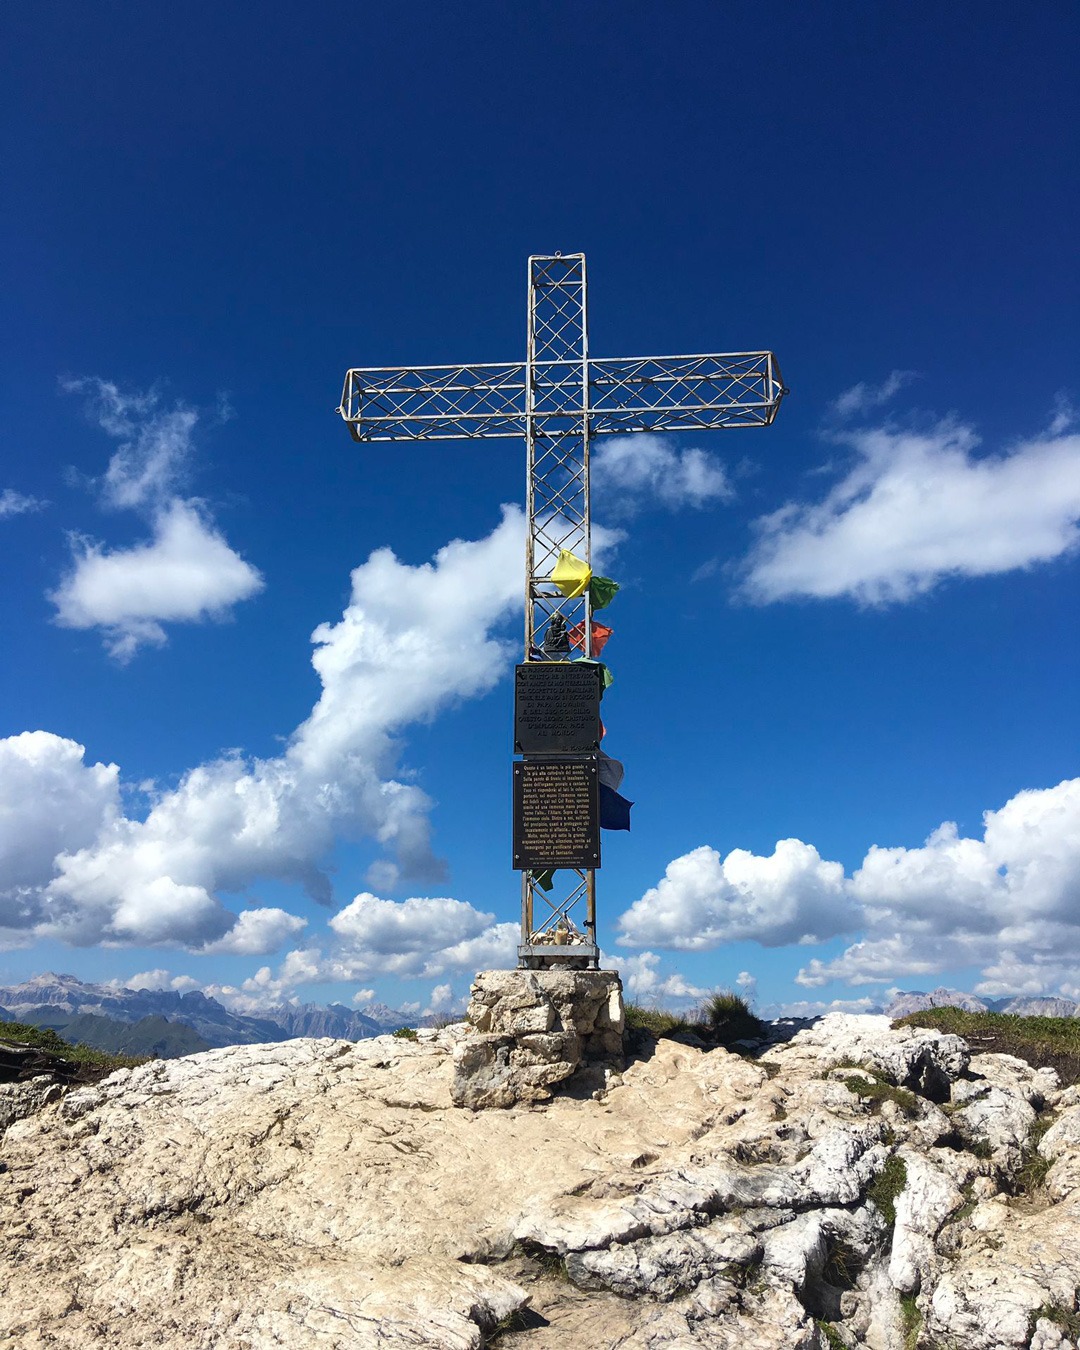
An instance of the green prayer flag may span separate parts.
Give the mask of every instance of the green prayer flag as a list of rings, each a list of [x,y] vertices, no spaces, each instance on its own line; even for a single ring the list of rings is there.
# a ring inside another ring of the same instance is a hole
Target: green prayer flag
[[[548,892],[553,888],[553,878],[556,869],[548,869],[538,873],[533,873],[533,884]]]
[[[609,668],[604,662],[590,658],[581,657],[575,658],[575,662],[581,662],[598,666],[601,672],[601,698],[603,697],[603,693],[614,683],[614,678]]]
[[[619,584],[607,577],[599,577],[594,575],[589,584],[589,592],[592,611],[597,611],[606,607],[611,601],[620,588]]]

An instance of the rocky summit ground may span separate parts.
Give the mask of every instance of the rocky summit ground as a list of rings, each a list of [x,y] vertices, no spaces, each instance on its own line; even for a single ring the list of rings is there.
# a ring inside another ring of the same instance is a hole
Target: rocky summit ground
[[[121,1071],[98,1085],[62,1088],[43,1080],[0,1087],[0,1344],[3,1350],[172,1350],[413,1350],[475,1350],[490,1344],[513,1350],[781,1350],[837,1347],[1066,1350],[1080,1337],[1080,1091],[1005,1055],[973,1055],[959,1037],[890,1025],[887,1018],[831,1015],[755,1059],[670,1041],[653,1042],[597,1095],[557,1096],[547,1103],[470,1112],[450,1105],[454,1053],[466,1028],[362,1041],[308,1040],[231,1047]]]

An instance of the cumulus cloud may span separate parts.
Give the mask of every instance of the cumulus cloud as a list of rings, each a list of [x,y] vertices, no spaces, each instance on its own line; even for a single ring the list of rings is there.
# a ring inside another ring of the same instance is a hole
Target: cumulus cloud
[[[114,825],[120,814],[119,769],[115,764],[84,764],[85,747],[73,741],[39,730],[0,739],[0,928],[26,929],[42,920],[42,884],[52,876],[57,855],[87,846]]]
[[[591,485],[599,504],[616,515],[631,515],[652,501],[671,511],[687,507],[701,508],[710,503],[729,499],[734,495],[723,466],[712,454],[694,447],[678,452],[666,438],[651,434],[636,434],[632,436],[600,438],[592,454],[590,471]]]
[[[814,942],[841,934],[856,938],[834,959],[812,958],[795,977],[798,984],[812,989],[837,981],[853,985],[886,984],[902,978],[935,976],[951,969],[974,966],[982,970],[976,992],[990,996],[1066,991],[1076,979],[1073,954],[1080,945],[1080,781],[1077,777],[1050,788],[1019,791],[1001,809],[985,811],[982,838],[963,836],[952,821],[937,827],[919,848],[872,846],[851,878],[837,862],[825,862],[811,845],[795,840],[781,841],[770,859],[735,850],[723,861],[715,850],[703,846],[673,861],[660,881],[620,917],[621,943],[700,951],[734,940],[755,940],[764,946]]]
[[[339,621],[316,628],[312,661],[323,687],[317,703],[278,756],[262,760],[234,753],[190,769],[174,789],[153,792],[146,817],[135,820],[119,811],[117,766],[84,765],[82,746],[41,732],[0,741],[0,752],[10,764],[12,839],[5,859],[7,886],[0,924],[83,945],[98,942],[180,944],[199,951],[266,952],[297,934],[301,920],[280,910],[252,908],[238,917],[219,900],[220,893],[243,893],[261,877],[302,884],[316,900],[329,904],[332,887],[321,865],[339,837],[372,837],[384,849],[383,879],[434,882],[444,873],[430,843],[430,798],[398,771],[401,747],[395,733],[457,701],[487,693],[508,667],[515,647],[494,631],[521,598],[523,516],[508,507],[493,532],[479,541],[452,541],[428,564],[409,566],[383,548],[354,570],[350,600]],[[510,948],[505,925],[495,925],[485,922],[449,923],[421,969],[433,976],[483,956],[502,957]],[[343,911],[359,923],[359,908]]]
[[[836,418],[843,420],[873,411],[887,403],[906,385],[918,377],[915,371],[893,370],[881,384],[859,383],[844,391],[831,405],[831,411]]]
[[[372,1002],[375,996],[375,990],[372,988],[363,988],[357,990],[352,997],[352,1001],[358,1008],[362,1008]]]
[[[649,950],[634,956],[621,955],[610,958],[606,956],[602,964],[606,969],[613,965],[618,969],[630,994],[639,1000],[652,1003],[684,1002],[703,998],[709,991],[690,982],[678,971],[662,974],[659,969],[661,957]]]
[[[435,986],[432,990],[428,1001],[428,1005],[425,1009],[425,1015],[445,1015],[455,1008],[455,999],[452,987],[448,982]]]
[[[842,864],[823,860],[815,848],[796,839],[779,840],[772,855],[765,858],[737,848],[724,858],[712,847],[702,846],[670,862],[663,878],[619,918],[620,944],[632,946],[653,945],[684,950],[707,950],[725,942],[753,939],[769,947],[816,941],[850,930],[856,913],[846,893]]]
[[[60,626],[78,629],[102,628],[107,649],[114,658],[126,663],[142,645],[163,645],[166,641],[164,622],[194,622],[225,618],[233,605],[258,593],[264,584],[260,573],[233,550],[196,502],[175,500],[156,514],[152,540],[126,549],[109,550],[91,540],[75,539],[73,567],[49,598],[57,609],[56,621]]]
[[[56,622],[61,626],[79,629],[101,628],[107,650],[115,659],[126,663],[142,645],[161,646],[166,642],[165,623],[223,620],[234,605],[263,589],[262,575],[228,545],[203,501],[177,494],[188,475],[199,412],[181,403],[163,408],[158,390],[124,393],[115,384],[95,378],[64,382],[64,390],[86,394],[88,412],[105,433],[121,441],[101,479],[91,480],[106,508],[139,510],[151,520],[152,538],[128,548],[114,549],[84,537],[72,537],[72,566],[48,598],[57,608]]]
[[[1049,433],[1025,441],[1001,454],[976,456],[979,439],[970,426],[945,419],[926,432],[884,427],[854,430],[838,438],[854,452],[854,462],[840,482],[819,502],[790,503],[756,522],[757,540],[747,560],[742,594],[758,604],[804,596],[821,599],[845,597],[870,605],[912,600],[948,578],[985,576],[1033,566],[1072,553],[1080,542],[1080,434]]]
[[[953,822],[945,822],[917,849],[871,847],[849,885],[865,916],[866,936],[829,962],[812,961],[796,978],[810,988],[838,979],[857,985],[906,976],[934,974],[954,966],[982,966],[983,979],[977,990],[983,994],[1040,993],[1071,974],[1075,966],[1067,956],[1080,942],[1080,778],[1046,789],[1020,791],[998,810],[985,811],[983,838],[963,838]]]
[[[154,991],[167,990],[185,993],[200,987],[198,981],[187,975],[173,975],[168,969],[156,968],[149,971],[138,973],[126,979],[117,978],[106,982],[109,987],[117,989],[149,990]]]
[[[306,920],[277,908],[255,908],[241,912],[230,930],[221,938],[204,946],[202,950],[208,954],[263,955],[277,951],[287,941],[294,938],[306,925]]]
[[[43,509],[47,503],[32,496],[19,493],[13,489],[8,488],[0,492],[0,519],[36,511]]]

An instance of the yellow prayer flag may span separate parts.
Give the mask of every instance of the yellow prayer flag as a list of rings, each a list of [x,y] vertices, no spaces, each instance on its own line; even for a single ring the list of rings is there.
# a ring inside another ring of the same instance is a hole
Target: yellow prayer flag
[[[592,577],[592,571],[588,564],[568,550],[562,550],[551,575],[551,580],[567,599],[575,599],[581,596],[588,587]]]

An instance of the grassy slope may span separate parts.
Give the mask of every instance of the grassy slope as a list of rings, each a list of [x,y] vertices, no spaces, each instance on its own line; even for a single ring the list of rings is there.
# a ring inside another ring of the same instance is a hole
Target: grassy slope
[[[138,1056],[111,1054],[85,1045],[70,1045],[56,1034],[53,1030],[19,1022],[0,1022],[0,1052],[5,1042],[32,1047],[41,1053],[42,1062],[36,1072],[49,1072],[55,1064],[63,1077],[84,1082],[95,1081],[121,1067],[131,1067],[145,1062],[147,1056]]]
[[[989,1012],[968,1012],[952,1007],[940,1007],[911,1014],[898,1020],[896,1024],[936,1029],[960,1035],[970,1044],[974,1052],[1006,1053],[1026,1061],[1036,1068],[1047,1066],[1056,1070],[1063,1084],[1080,1083],[1080,1018],[1027,1017]]]

